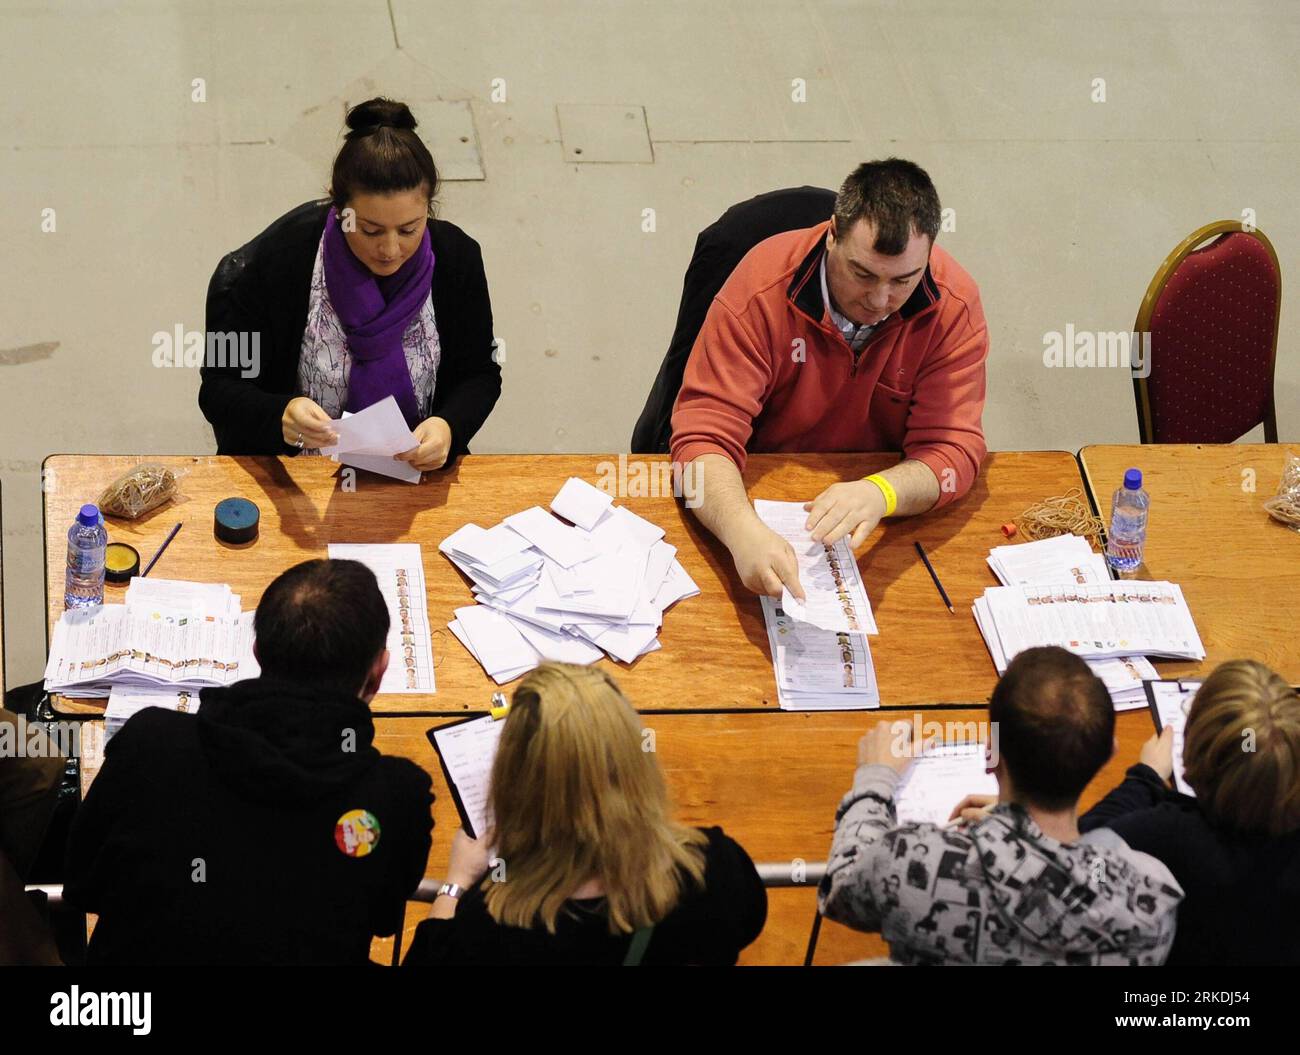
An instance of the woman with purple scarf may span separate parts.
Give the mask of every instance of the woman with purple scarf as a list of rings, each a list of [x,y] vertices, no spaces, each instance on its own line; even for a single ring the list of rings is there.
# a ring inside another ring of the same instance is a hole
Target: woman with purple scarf
[[[336,438],[330,422],[393,396],[419,444],[396,457],[421,470],[438,470],[462,454],[494,406],[502,388],[486,280],[479,245],[456,226],[430,215],[439,177],[431,155],[414,130],[417,122],[405,104],[377,97],[349,110],[345,141],[334,162],[329,201],[307,203],[281,217],[248,244],[223,258],[209,286],[207,301],[208,354],[201,372],[200,407],[215,431],[219,453],[292,455],[329,445]],[[217,355],[229,348],[251,349],[252,355]]]

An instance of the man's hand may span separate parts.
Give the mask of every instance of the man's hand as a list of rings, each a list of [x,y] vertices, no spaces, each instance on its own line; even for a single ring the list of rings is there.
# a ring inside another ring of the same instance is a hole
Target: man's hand
[[[875,529],[885,512],[886,505],[883,494],[875,484],[862,480],[832,484],[811,502],[804,505],[804,509],[810,513],[805,528],[812,533],[813,540],[829,546],[851,532],[851,547],[857,549]]]
[[[321,407],[308,397],[300,396],[290,400],[282,416],[282,433],[286,445],[313,449],[332,445],[338,438],[333,428],[333,422]]]
[[[998,795],[976,794],[969,794],[953,809],[948,821],[957,820],[968,823],[977,822],[987,816],[998,802]]]
[[[784,539],[755,517],[752,524],[746,527],[737,537],[731,552],[738,573],[744,585],[757,594],[763,594],[780,599],[783,583],[798,600],[804,600],[805,596],[798,577],[798,562],[792,546]]]
[[[1139,761],[1156,771],[1164,781],[1169,781],[1173,772],[1173,726],[1166,725],[1160,734],[1153,736],[1146,741],[1140,751]]]
[[[408,462],[417,470],[426,471],[442,468],[446,463],[451,448],[452,436],[449,424],[441,417],[431,417],[418,424],[413,432],[420,444],[416,447],[394,456],[394,459]]]
[[[906,771],[913,761],[913,748],[910,723],[881,720],[872,729],[860,738],[858,750],[858,765],[886,765],[901,775]]]

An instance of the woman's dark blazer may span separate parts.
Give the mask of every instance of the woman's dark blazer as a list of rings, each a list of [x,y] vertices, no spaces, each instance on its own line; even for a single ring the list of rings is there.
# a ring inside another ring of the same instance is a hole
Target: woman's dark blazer
[[[287,403],[294,397],[314,263],[330,204],[313,201],[292,209],[244,246],[222,258],[209,285],[206,304],[207,353],[201,371],[199,407],[213,427],[220,455],[294,455],[298,448],[283,442],[281,419]],[[433,400],[423,415],[443,417],[451,427],[452,442],[448,462],[462,454],[495,405],[501,390],[501,369],[495,357],[491,307],[479,244],[450,222],[430,219],[429,228],[435,260],[430,292],[442,351]],[[238,356],[230,352],[240,334],[251,349],[254,333],[257,337],[256,373],[247,377]]]

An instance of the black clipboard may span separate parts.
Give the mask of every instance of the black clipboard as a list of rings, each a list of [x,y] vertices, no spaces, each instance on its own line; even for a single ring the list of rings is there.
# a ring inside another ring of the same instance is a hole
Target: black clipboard
[[[1163,728],[1155,698],[1154,685],[1174,683],[1179,686],[1180,691],[1184,691],[1184,686],[1194,684],[1199,688],[1201,681],[1190,681],[1185,683],[1182,679],[1149,679],[1143,681],[1143,688],[1147,699],[1148,709],[1153,721],[1157,735],[1163,732]]]
[[[474,828],[464,804],[459,790],[443,758],[435,733],[472,722],[485,720],[497,721],[505,719],[495,719],[490,715],[475,715],[427,729],[426,736],[438,757],[442,774],[451,795],[463,828],[471,838],[478,838],[479,834]]]

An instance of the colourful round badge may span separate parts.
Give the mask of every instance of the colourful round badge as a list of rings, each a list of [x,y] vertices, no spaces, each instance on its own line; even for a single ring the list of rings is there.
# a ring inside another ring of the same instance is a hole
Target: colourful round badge
[[[374,850],[380,838],[381,830],[378,820],[372,813],[363,809],[350,810],[340,817],[336,824],[334,836],[338,849],[349,857],[364,857]]]

